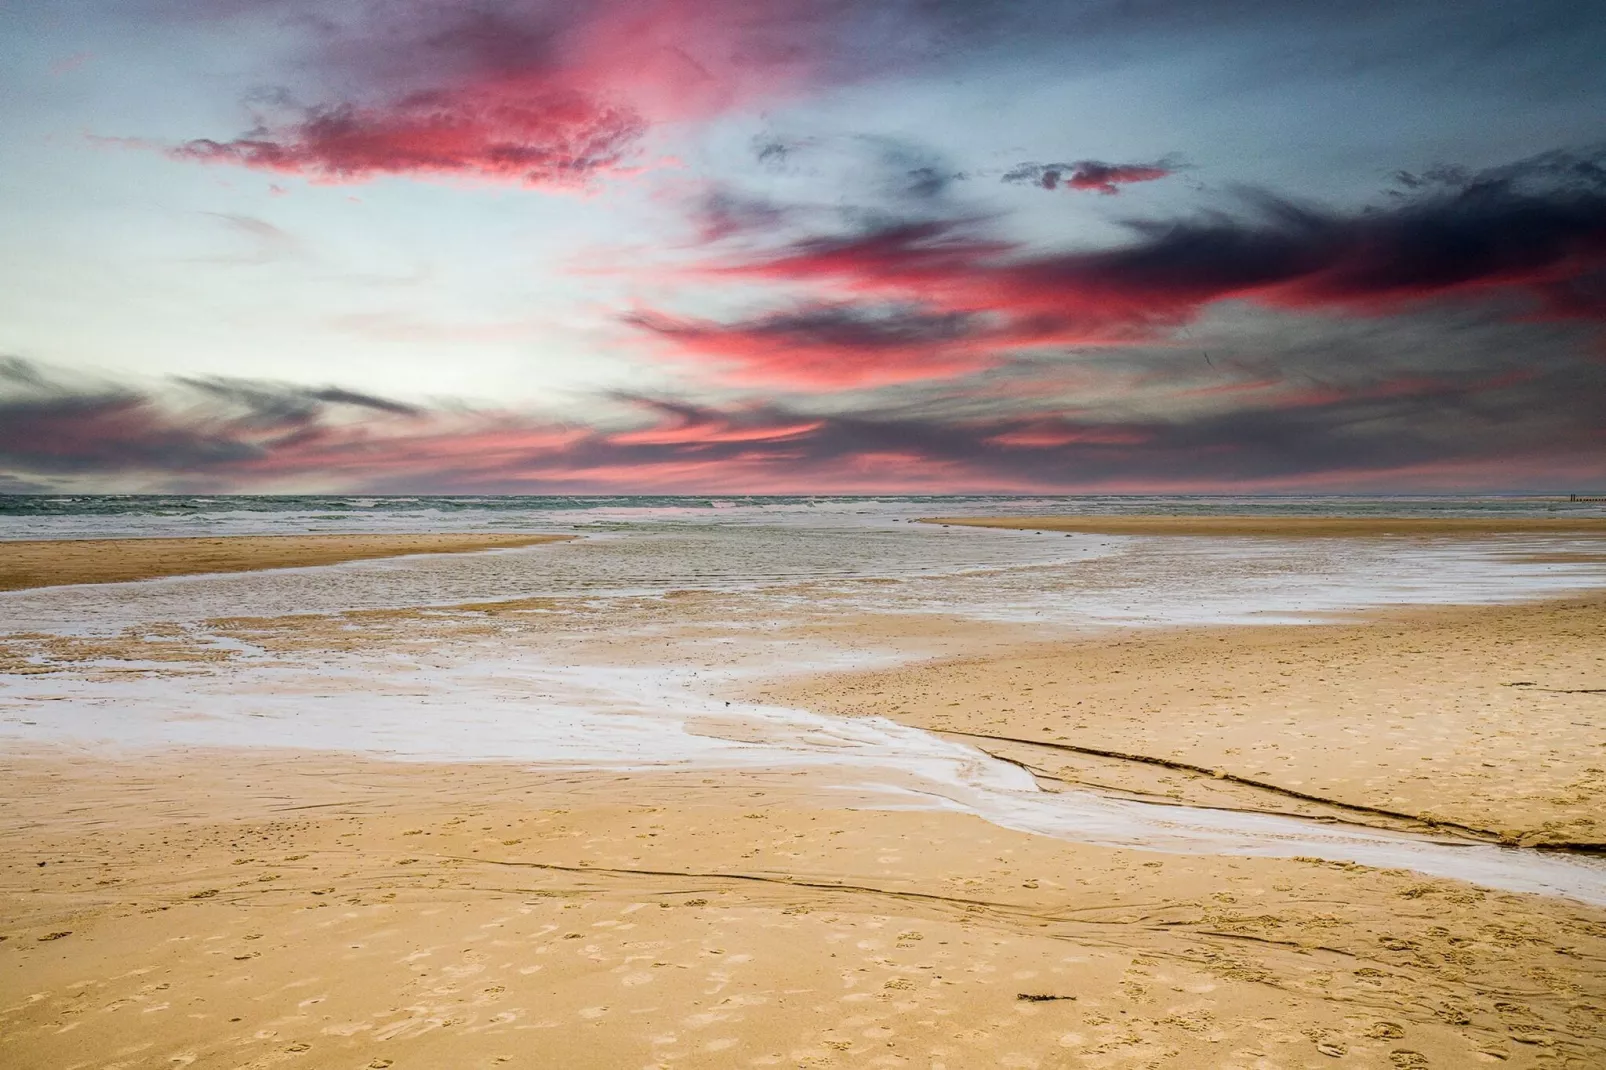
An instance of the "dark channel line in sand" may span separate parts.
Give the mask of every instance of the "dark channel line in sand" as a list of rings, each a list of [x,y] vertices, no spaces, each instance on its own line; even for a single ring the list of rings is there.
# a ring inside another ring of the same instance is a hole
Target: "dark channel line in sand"
[[[823,909],[853,911],[852,899],[892,899],[955,913],[966,922],[1013,933],[1032,933],[1091,946],[1138,952],[1283,994],[1302,991],[1255,958],[1239,958],[1228,949],[1233,944],[1253,946],[1272,954],[1314,956],[1317,963],[1329,956],[1345,969],[1368,967],[1411,982],[1412,992],[1370,992],[1358,988],[1322,997],[1379,1015],[1421,1025],[1440,1019],[1447,992],[1434,966],[1376,956],[1368,950],[1279,938],[1219,928],[1220,920],[1205,916],[1167,919],[1145,912],[1131,918],[1079,918],[1051,908],[879,887],[740,872],[690,871],[580,865],[434,854],[430,859],[439,863],[545,871],[560,875],[601,877],[589,887],[561,888],[480,885],[466,873],[451,884],[414,885],[411,890],[430,896],[469,893],[558,897],[610,892],[607,880],[652,877],[695,884],[685,887],[628,891],[631,896],[667,897],[732,891],[731,884],[845,895],[851,902]],[[172,906],[282,897],[296,891],[322,897],[398,889],[393,880],[381,883],[360,882],[339,889],[299,887],[208,889],[180,897]],[[1533,1023],[1519,1043],[1542,1043],[1561,1056],[1588,1056],[1583,1036],[1563,1025],[1547,1020]],[[1563,1017],[1566,1009],[1557,992],[1524,990],[1519,995],[1548,1007],[1554,1017]],[[1492,1042],[1513,1039],[1509,1030],[1468,1022],[1465,1029]],[[1472,982],[1470,988],[1485,999],[1515,998],[1513,989]],[[1015,993],[1016,1002],[1073,1002],[1077,997],[1047,993]],[[1142,904],[1123,903],[1086,907],[1072,912],[1142,909]],[[1159,939],[1181,937],[1182,948],[1169,948]],[[47,940],[73,935],[65,929],[37,938]],[[763,900],[749,898],[747,904],[762,907]],[[422,871],[410,875],[422,880]]]
[[[1353,812],[1404,821],[1427,828],[1457,832],[1494,846],[1590,854],[1606,853],[1606,844],[1574,841],[1557,841],[1525,845],[1508,833],[1362,804],[1344,802],[1184,761],[1090,747],[942,728],[937,734],[996,741],[1131,762],[1197,774],[1282,796]],[[1196,808],[1272,814],[1277,812],[1205,805]],[[1037,776],[1037,771],[1024,763],[984,751],[991,756],[1018,766]],[[1324,820],[1319,817],[1295,814],[1291,816],[1309,820]],[[1168,805],[1190,805],[1169,801]]]
[[[730,872],[677,871],[576,865],[453,856],[440,856],[443,861],[540,870],[572,874],[593,874],[625,878],[643,876],[753,884],[896,900],[958,910],[966,918],[977,919],[990,916],[1008,929],[1012,923],[1029,923],[1035,926],[1074,925],[1085,935],[1085,929],[1107,929],[1113,926],[1127,932],[1136,927],[1157,933],[1183,930],[1199,937],[1210,937],[1263,944],[1302,953],[1325,952],[1350,960],[1370,962],[1377,961],[1337,947],[1201,928],[1206,919],[1153,920],[1148,914],[1132,921],[1078,918],[1017,904],[873,886],[800,879],[792,877]],[[1264,978],[1251,979],[1276,989],[1285,987]],[[681,889],[669,894],[679,895],[701,889]],[[1106,946],[1122,946],[1119,941],[1106,941]]]
[[[1521,689],[1527,691],[1564,694],[1606,694],[1606,688],[1589,688],[1577,689],[1555,688],[1525,687]],[[1508,685],[1515,687],[1519,685]]]
[[[1331,824],[1345,824],[1358,828],[1392,832],[1401,830],[1393,825],[1349,821],[1333,815],[1304,813],[1296,810],[1283,810],[1190,801],[1139,789],[1112,785],[1054,774],[1043,768],[993,750],[977,747],[983,753],[999,761],[1018,767],[1040,780],[1087,789],[1129,801],[1188,809],[1272,816]],[[1417,831],[1434,827],[1422,820],[1412,818],[1408,823]],[[933,730],[938,735],[974,735],[954,730]],[[1460,841],[1440,840],[1446,845],[1460,845]],[[1022,745],[1043,746],[1047,744],[1020,741]],[[1483,846],[1490,842],[1480,837],[1474,842]],[[1344,804],[1330,803],[1336,807]]]
[[[907,902],[959,913],[963,919],[1013,932],[1048,928],[1053,939],[1073,939],[1094,946],[1130,949],[1130,934],[1136,929],[1155,936],[1186,934],[1205,955],[1215,954],[1213,941],[1256,945],[1272,951],[1303,955],[1330,955],[1350,965],[1367,964],[1411,977],[1429,989],[1436,987],[1430,970],[1327,944],[1311,943],[1215,928],[1210,917],[1162,919],[1146,913],[1134,919],[1082,918],[1026,905],[872,886],[727,871],[688,871],[579,865],[437,854],[438,862],[545,871],[560,874],[606,878],[656,877],[680,881],[707,881],[710,885],[646,893],[659,896],[721,891],[720,884],[743,884]],[[1386,1011],[1427,1022],[1435,1018],[1435,995],[1421,995],[1406,1005],[1390,994],[1368,999],[1357,991],[1339,999],[1380,1013]],[[1255,963],[1228,958],[1223,962],[1238,980],[1284,993],[1295,990]],[[1146,953],[1178,963],[1199,966],[1199,952],[1173,951],[1148,943]],[[564,891],[528,887],[486,888],[470,884],[457,890],[530,895],[565,895]],[[1577,1045],[1578,1036],[1551,1026],[1549,1040],[1563,1049]],[[1509,990],[1474,986],[1486,996],[1511,995]],[[1493,1039],[1507,1034],[1474,1025],[1471,1029]],[[267,896],[295,890],[280,888],[255,892]],[[1072,927],[1074,934],[1052,932],[1058,926]],[[1102,906],[1082,909],[1105,910],[1112,907]],[[444,891],[440,886],[422,891]],[[1136,904],[1120,904],[1128,910]]]

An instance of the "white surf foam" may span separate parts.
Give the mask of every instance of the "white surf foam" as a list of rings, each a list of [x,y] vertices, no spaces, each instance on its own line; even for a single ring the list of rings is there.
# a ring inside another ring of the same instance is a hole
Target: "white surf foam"
[[[1314,857],[1411,870],[1510,891],[1543,893],[1606,905],[1606,866],[1596,860],[1480,845],[1452,845],[1421,837],[1277,816],[1149,804],[1078,791],[1043,793],[1026,771],[971,747],[880,718],[841,718],[777,706],[724,702],[713,690],[737,679],[732,671],[544,664],[533,658],[444,658],[431,662],[392,657],[325,656],[317,662],[250,665],[182,682],[158,678],[103,680],[53,676],[0,679],[0,738],[22,743],[67,742],[142,748],[171,746],[304,748],[342,751],[403,760],[483,760],[605,770],[692,769],[731,772],[809,767],[829,770],[843,787],[876,789],[883,808],[925,808],[970,813],[1007,828],[1090,844],[1179,853]]]

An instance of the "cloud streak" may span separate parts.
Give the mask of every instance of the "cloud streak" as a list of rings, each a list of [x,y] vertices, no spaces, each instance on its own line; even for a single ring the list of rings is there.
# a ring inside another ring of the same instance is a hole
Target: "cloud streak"
[[[1152,163],[1118,164],[1092,160],[1084,160],[1071,163],[1021,163],[1002,176],[1005,183],[1037,185],[1046,190],[1092,191],[1106,195],[1117,195],[1123,185],[1154,181],[1168,177],[1176,172],[1177,164],[1164,160]]]
[[[954,403],[986,392],[983,380],[956,384],[921,403],[866,401],[831,413],[798,404],[752,402],[717,405],[646,395],[617,396],[630,423],[579,425],[517,412],[415,406],[340,388],[223,380],[182,381],[142,388],[127,384],[74,383],[18,360],[0,363],[0,486],[24,487],[533,492],[635,491],[740,492],[943,490],[1044,491],[1111,487],[1208,490],[1226,487],[1405,486],[1511,487],[1539,479],[1606,478],[1606,439],[1593,400],[1606,378],[1561,365],[1519,374],[1464,376],[1400,373],[1349,386],[1250,382],[1230,402],[1159,415],[1078,413],[1027,394],[1000,408]]]
[[[860,388],[974,372],[989,363],[976,347],[994,331],[981,316],[964,313],[924,311],[920,309],[817,304],[743,321],[719,322],[641,313],[627,321],[670,343],[678,353],[733,384],[823,390]]]

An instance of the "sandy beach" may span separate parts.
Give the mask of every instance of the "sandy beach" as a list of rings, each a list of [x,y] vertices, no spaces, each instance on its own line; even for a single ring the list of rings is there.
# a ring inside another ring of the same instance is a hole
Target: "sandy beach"
[[[5,753],[0,899],[0,1062],[7,1066],[118,1067],[834,1067],[1593,1067],[1606,1061],[1606,906],[1351,861],[1133,849],[1016,830],[906,793],[918,780],[851,780],[845,764],[597,768],[593,762],[395,760],[335,750],[14,743]],[[706,593],[573,606],[561,599],[216,621],[161,630],[143,626],[106,639],[11,637],[9,715],[44,718],[84,687],[142,681],[204,696],[181,720],[208,718],[206,680],[226,686],[247,644],[269,668],[299,658],[442,656],[464,643],[508,657],[580,634],[563,659],[607,653],[623,672],[691,657],[712,680],[733,634],[761,634],[753,661],[812,643],[903,652],[884,665],[799,673],[794,666],[718,685],[736,712],[689,717],[690,736],[761,739],[780,730],[740,712],[749,701],[928,731],[1028,769],[1047,793],[1093,792],[1177,815],[1295,815],[1315,830],[1393,830],[1519,860],[1590,859],[1606,841],[1606,596],[1584,595],[1507,605],[1394,608],[1347,614],[1323,624],[1099,630],[842,611],[809,586],[752,596]],[[306,701],[349,685],[333,675],[304,683]],[[779,627],[761,614],[806,591]],[[65,553],[47,583],[79,575]],[[418,689],[404,677],[372,689]]]
[[[0,543],[0,591],[54,585],[122,582],[163,577],[305,567],[416,554],[460,553],[531,546],[568,537],[548,534],[500,535],[456,534],[234,536],[211,538],[13,540]]]
[[[1539,897],[1491,893],[1456,882],[1314,860],[1212,858],[1086,847],[1000,829],[968,816],[849,809],[799,777],[762,777],[737,786],[483,766],[394,765],[312,754],[237,756],[201,753],[105,760],[57,755],[8,759],[0,1057],[10,1066],[918,1066],[1309,1067],[1334,1059],[1365,1067],[1597,1065],[1602,1056],[1606,911]]]

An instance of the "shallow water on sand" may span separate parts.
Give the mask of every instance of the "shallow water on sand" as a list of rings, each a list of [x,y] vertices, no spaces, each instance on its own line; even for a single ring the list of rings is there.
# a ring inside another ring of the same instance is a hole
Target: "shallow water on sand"
[[[1466,603],[1516,600],[1606,584],[1606,561],[1526,561],[1525,553],[1598,548],[1598,539],[1522,536],[1277,540],[1264,538],[1108,536],[939,527],[882,516],[846,526],[832,516],[782,525],[657,522],[590,533],[573,542],[469,554],[415,556],[318,567],[0,592],[0,616],[12,630],[109,635],[131,626],[229,616],[265,616],[548,598],[602,600],[661,596],[676,590],[740,593],[783,614],[828,597],[841,613],[942,613],[993,621],[1039,621],[1066,625],[1231,623],[1311,620],[1331,612],[1398,603]]]
[[[73,741],[140,750],[163,746],[305,748],[408,760],[503,761],[594,770],[822,770],[870,807],[959,811],[1017,830],[1091,844],[1178,853],[1313,857],[1412,870],[1504,890],[1561,895],[1606,905],[1606,861],[1507,848],[1438,842],[1426,837],[1280,816],[1146,803],[1078,790],[1044,793],[1027,771],[960,743],[877,717],[848,719],[778,706],[726,702],[717,690],[756,672],[545,663],[533,656],[511,657],[479,644],[420,658],[343,656],[249,665],[182,683],[160,678],[109,680],[50,674],[0,691],[0,740],[20,744]],[[791,668],[845,667],[845,656],[823,650],[802,653]]]

